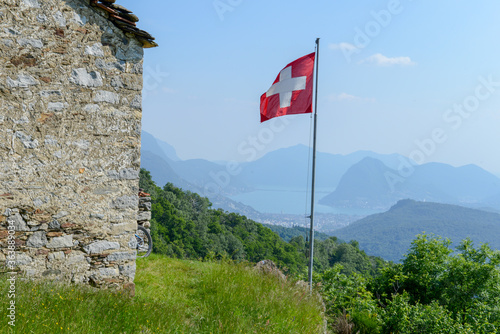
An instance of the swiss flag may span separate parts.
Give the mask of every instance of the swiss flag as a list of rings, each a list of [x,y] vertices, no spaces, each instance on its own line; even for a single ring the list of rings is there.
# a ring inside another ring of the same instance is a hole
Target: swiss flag
[[[315,58],[315,53],[311,53],[296,60],[288,64],[279,74],[268,91],[261,96],[260,105],[261,123],[275,117],[294,114],[312,113],[313,78],[313,74]]]

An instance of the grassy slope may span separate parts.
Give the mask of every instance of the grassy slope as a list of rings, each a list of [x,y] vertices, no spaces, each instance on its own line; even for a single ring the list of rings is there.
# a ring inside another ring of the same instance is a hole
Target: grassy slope
[[[136,296],[133,300],[121,295],[82,287],[17,282],[16,321],[15,333],[289,333],[319,333],[323,322],[321,306],[317,299],[308,297],[308,293],[289,284],[283,283],[273,277],[261,275],[243,265],[177,260],[154,255],[137,261]],[[1,293],[0,298],[0,332],[7,332],[7,284],[5,276],[0,276]]]

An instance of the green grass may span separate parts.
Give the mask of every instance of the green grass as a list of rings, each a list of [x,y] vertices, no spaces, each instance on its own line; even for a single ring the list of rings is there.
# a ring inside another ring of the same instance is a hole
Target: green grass
[[[320,302],[305,291],[295,288],[294,283],[283,283],[274,277],[260,274],[243,264],[216,263],[178,260],[152,254],[149,258],[137,260],[136,297],[132,299],[122,294],[93,289],[85,286],[65,285],[50,283],[16,281],[16,324],[14,332],[7,323],[7,282],[5,276],[0,276],[1,295],[0,300],[0,333],[173,333],[321,333],[323,319]]]

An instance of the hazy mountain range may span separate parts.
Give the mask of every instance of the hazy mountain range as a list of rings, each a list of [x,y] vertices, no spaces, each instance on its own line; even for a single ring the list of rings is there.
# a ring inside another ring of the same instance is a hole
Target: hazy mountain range
[[[411,166],[411,170],[403,172],[388,167],[378,159],[366,158],[350,167],[342,177],[335,191],[322,199],[320,203],[333,206],[364,207],[383,209],[387,209],[400,199],[410,198],[415,200],[454,204],[458,204],[471,207],[499,207],[495,197],[500,194],[500,179],[488,172],[474,165],[469,165],[461,167],[454,167],[440,163],[431,163],[415,166]]]
[[[334,207],[371,208],[380,211],[387,210],[399,200],[408,198],[423,201],[457,204],[465,206],[495,210],[500,209],[500,179],[492,174],[474,165],[455,167],[440,163],[431,163],[415,166],[411,165],[406,158],[398,154],[383,155],[368,151],[359,151],[348,155],[317,153],[317,188],[329,189],[333,192],[321,199],[320,203]],[[310,149],[302,145],[276,150],[255,161],[236,164],[221,162],[213,162],[201,159],[180,160],[172,146],[143,131],[142,136],[142,155],[141,166],[150,171],[155,182],[160,186],[170,182],[184,189],[197,192],[210,198],[214,206],[255,217],[259,213],[247,205],[233,201],[227,197],[237,194],[250,193],[262,187],[280,189],[287,188],[306,189],[308,178]]]
[[[242,180],[248,184],[256,186],[297,187],[306,187],[310,174],[311,167],[308,158],[313,156],[309,147],[302,145],[297,145],[287,148],[279,149],[269,153],[258,160],[242,164],[242,171],[241,176]],[[395,168],[400,164],[399,159],[401,156],[397,154],[385,155],[376,153],[369,151],[358,151],[347,155],[332,154],[317,152],[316,169],[316,186],[320,188],[330,188],[334,189],[342,177],[350,167],[367,157],[378,159],[388,166]]]
[[[204,160],[191,160],[183,161],[178,158],[174,148],[170,145],[157,139],[147,132],[142,131],[141,150],[141,167],[150,171],[153,180],[158,185],[162,187],[169,182],[185,190],[195,192],[210,199],[214,207],[243,214],[249,217],[258,217],[260,213],[245,204],[233,201],[225,196],[236,190],[236,185],[241,185],[242,183],[232,177],[227,187],[220,187],[215,190],[219,190],[218,192],[204,186],[208,184],[215,184],[216,182],[210,177],[211,173],[218,173],[222,167],[218,164]]]
[[[320,203],[335,207],[374,208],[383,213],[370,215],[343,228],[330,232],[341,239],[348,241],[353,239],[358,241],[361,248],[371,255],[380,256],[388,260],[400,261],[417,234],[424,232],[450,238],[456,247],[461,240],[469,237],[477,244],[490,243],[493,248],[500,249],[500,179],[475,165],[456,167],[440,163],[429,163],[416,166],[410,165],[407,159],[397,154],[383,155],[367,151],[361,151],[346,155],[333,155],[319,152],[317,162],[317,186],[334,190],[321,199]],[[260,221],[274,221],[279,214],[274,214],[272,219],[247,205],[232,200],[228,197],[240,193],[252,193],[261,187],[274,188],[306,188],[309,148],[300,145],[271,152],[256,161],[235,165],[198,159],[182,161],[172,146],[155,138],[146,132],[142,132],[142,155],[141,166],[150,171],[154,181],[161,186],[168,182],[207,197],[212,201],[213,207],[239,213]],[[287,215],[288,226],[294,225],[294,215]]]
[[[381,257],[387,260],[400,261],[417,235],[424,233],[448,238],[453,242],[452,249],[458,246],[463,239],[470,238],[476,247],[483,243],[488,243],[493,249],[500,249],[500,214],[462,207],[454,205],[424,202],[419,202],[411,200],[401,200],[386,212],[368,216],[334,232],[334,235],[346,241],[357,240],[361,248],[368,254]]]

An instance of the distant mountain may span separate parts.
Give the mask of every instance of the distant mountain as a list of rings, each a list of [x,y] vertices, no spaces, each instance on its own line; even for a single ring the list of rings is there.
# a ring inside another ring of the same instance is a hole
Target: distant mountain
[[[487,198],[483,201],[484,203],[483,205],[487,207],[487,211],[491,211],[500,213],[500,194],[498,194]],[[482,208],[478,205],[477,208],[480,209]],[[494,208],[496,209],[491,209]]]
[[[267,154],[258,160],[242,164],[243,169],[241,175],[242,180],[247,184],[256,187],[260,186],[273,187],[290,187],[305,188],[310,177],[310,167],[308,158],[312,158],[309,147],[302,145],[298,145],[290,147],[276,150]],[[353,165],[367,157],[372,157],[384,162],[388,167],[397,168],[400,163],[400,155],[396,154],[386,155],[376,153],[368,151],[360,151],[346,155],[317,152],[316,173],[316,183],[317,187],[334,189],[337,185],[343,174]]]
[[[427,185],[431,184],[457,199],[459,203],[468,204],[482,203],[485,199],[496,195],[500,195],[500,179],[494,175],[475,165],[468,165],[460,167],[454,167],[446,164],[438,163],[428,163],[416,167],[414,172],[408,180],[408,182],[414,184]]]
[[[195,188],[194,186],[179,176],[171,166],[169,162],[165,158],[150,151],[144,149],[144,144],[141,150],[141,167],[147,169],[151,174],[153,181],[158,185],[162,187],[168,182],[172,183],[178,187],[186,190],[190,190]]]
[[[202,194],[208,195],[210,193],[215,192],[226,196],[236,194],[243,192],[251,191],[253,189],[245,184],[239,175],[232,175],[226,172],[226,165],[222,165],[202,159],[191,159],[189,160],[173,162],[171,164],[173,169],[183,178],[203,190]]]
[[[337,207],[359,207],[377,209],[387,209],[401,199],[410,198],[415,200],[436,202],[476,207],[486,207],[495,203],[495,195],[500,193],[500,179],[477,166],[471,165],[456,168],[449,165],[438,163],[430,163],[418,166],[413,166],[414,170],[406,175],[401,176],[397,170],[389,168],[379,160],[371,158],[366,158],[350,167],[342,177],[335,191],[321,199],[321,204]]]
[[[448,238],[453,242],[453,247],[459,246],[460,241],[468,237],[478,246],[482,243],[489,243],[492,248],[500,249],[500,214],[472,209],[454,205],[423,202],[419,202],[411,200],[401,200],[388,211],[384,213],[371,215],[353,223],[348,226],[338,230],[332,234],[343,240],[357,240],[361,248],[368,254],[381,257],[387,260],[398,261],[402,259],[416,235],[424,232]]]
[[[141,159],[141,167],[150,171],[153,180],[158,185],[162,187],[169,182],[182,189],[198,193],[209,198],[213,205],[213,208],[220,208],[224,210],[239,213],[251,217],[257,217],[261,214],[249,206],[242,203],[236,202],[224,196],[224,192],[234,191],[234,184],[241,186],[236,177],[231,180],[232,183],[223,188],[218,185],[216,190],[222,189],[222,192],[210,191],[206,191],[205,184],[217,185],[215,181],[211,178],[210,173],[212,169],[216,174],[223,168],[219,165],[203,160],[199,162],[195,160],[181,161],[174,161],[170,159],[157,142],[156,138],[146,132],[142,132]]]
[[[172,161],[158,143],[158,140],[152,135],[145,131],[141,131],[141,153],[147,151],[151,152],[152,153],[166,161]]]
[[[384,155],[368,151],[360,151],[346,155],[317,152],[316,189],[336,189],[319,202],[336,208],[372,209],[380,212],[388,209],[400,199],[409,198],[417,200],[454,204],[490,210],[500,210],[500,179],[477,166],[471,165],[456,168],[449,165],[438,163],[430,163],[413,167],[412,171],[401,176],[398,170],[407,159],[397,154]],[[310,184],[309,147],[298,145],[273,151],[255,161],[239,164],[237,173],[230,174],[226,171],[228,164],[220,161],[216,163],[202,159],[180,160],[172,146],[157,139],[147,132],[143,132],[142,139],[143,165],[152,172],[152,176],[159,184],[163,184],[168,180],[178,186],[201,194],[208,197],[216,204],[238,207],[245,204],[232,202],[227,197],[246,193],[254,202],[259,201],[273,202],[263,198],[255,189],[280,190],[281,200],[288,200],[289,204],[295,199],[294,194],[286,190],[306,189]],[[250,212],[248,204],[239,213]],[[148,155],[148,151],[156,157]],[[275,212],[281,212],[278,207]]]
[[[169,144],[159,139],[156,139],[158,145],[170,160],[175,161],[179,161],[181,160],[177,155],[175,148]]]
[[[175,185],[184,189],[196,188],[201,195],[207,196],[211,193],[215,193],[223,195],[230,195],[252,190],[241,179],[238,175],[229,175],[226,171],[225,165],[222,165],[202,159],[180,160],[176,154],[175,149],[170,145],[158,139],[146,132],[142,130],[141,150],[142,154],[149,152],[162,160],[155,161],[150,155],[146,155],[143,164],[145,168],[151,171],[153,178],[157,184],[164,185],[166,180],[172,180]],[[162,176],[158,169],[167,174]],[[179,178],[183,180],[184,183],[180,182]],[[166,163],[170,168],[165,167]]]
[[[149,151],[155,154],[168,161],[177,161],[181,160],[177,155],[174,147],[167,143],[155,137],[142,129],[141,134],[141,146],[144,151]]]

